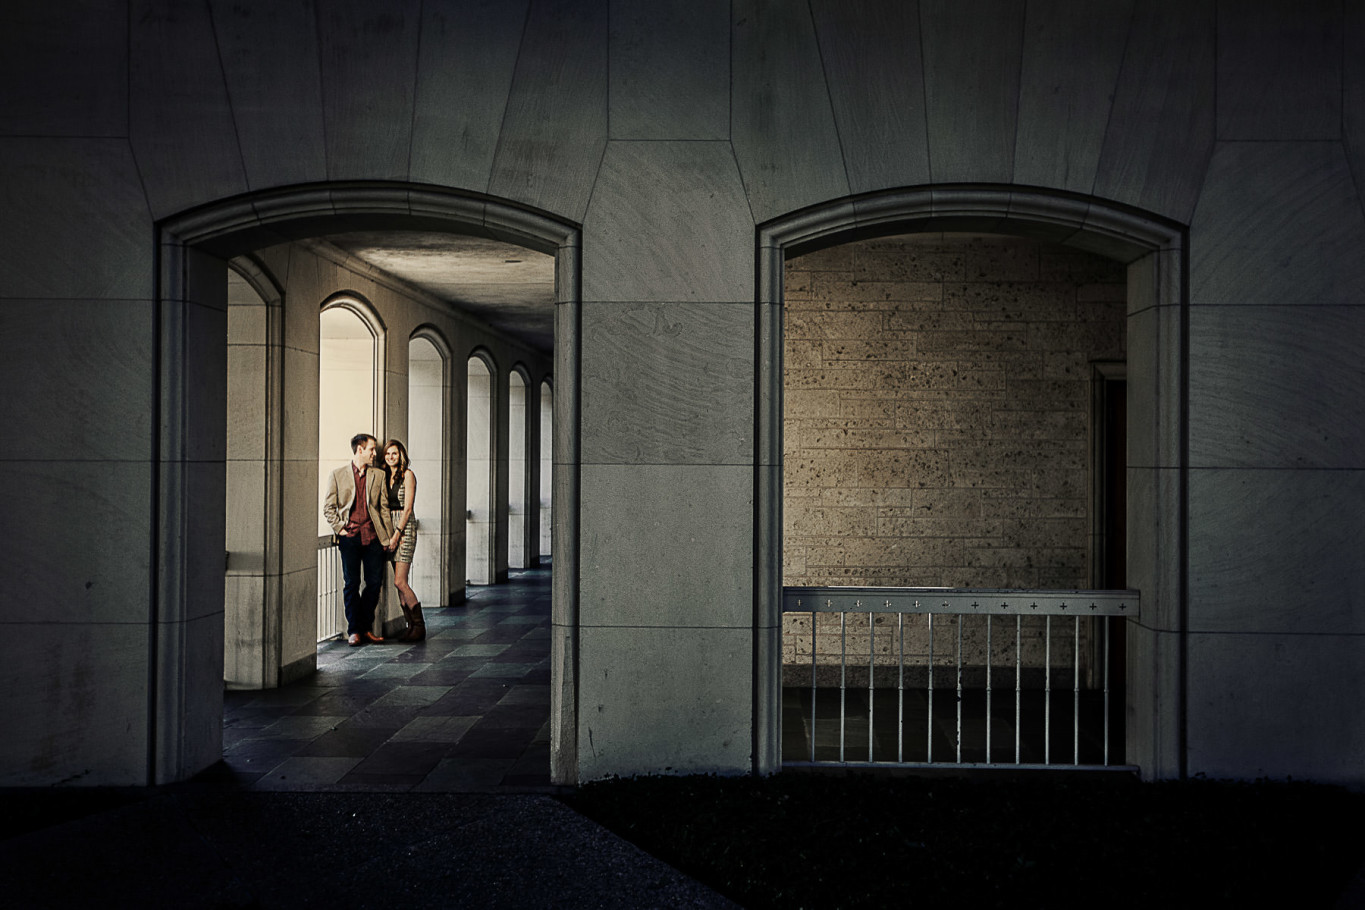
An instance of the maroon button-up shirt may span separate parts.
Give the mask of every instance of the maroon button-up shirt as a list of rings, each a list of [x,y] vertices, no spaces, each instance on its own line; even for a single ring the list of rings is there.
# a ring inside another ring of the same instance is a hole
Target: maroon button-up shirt
[[[357,469],[352,462],[352,467],[356,490],[353,505],[345,528],[348,536],[358,537],[363,546],[367,546],[378,538],[369,514],[366,485],[368,469]]]

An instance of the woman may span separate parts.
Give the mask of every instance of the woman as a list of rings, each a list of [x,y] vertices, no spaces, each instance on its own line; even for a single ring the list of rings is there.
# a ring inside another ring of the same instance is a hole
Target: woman
[[[417,642],[425,639],[425,625],[420,602],[407,581],[415,549],[417,524],[413,514],[416,484],[415,474],[408,466],[410,462],[403,444],[394,438],[385,443],[384,459],[387,482],[388,506],[392,512],[395,532],[387,544],[393,555],[395,587],[398,593],[401,608],[408,625],[406,630],[396,638],[401,642]]]

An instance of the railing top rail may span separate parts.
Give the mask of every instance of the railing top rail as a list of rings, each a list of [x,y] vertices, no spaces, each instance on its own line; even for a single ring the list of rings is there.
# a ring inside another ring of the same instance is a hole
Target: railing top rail
[[[318,549],[319,551],[327,549],[335,545],[335,535],[328,534],[318,536]]]
[[[993,615],[1134,616],[1139,614],[1140,594],[1135,590],[1036,590],[979,588],[897,587],[827,587],[800,586],[783,588],[783,612],[840,612],[939,613]]]

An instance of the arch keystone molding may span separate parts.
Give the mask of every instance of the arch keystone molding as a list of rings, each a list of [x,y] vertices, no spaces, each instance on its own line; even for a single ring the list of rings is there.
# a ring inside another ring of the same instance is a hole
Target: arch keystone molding
[[[554,495],[556,502],[552,617],[551,774],[557,783],[577,780],[575,679],[577,658],[580,268],[581,228],[552,215],[484,195],[406,183],[353,182],[304,185],[239,196],[202,206],[158,223],[156,428],[154,443],[152,575],[147,783],[158,784],[185,779],[221,759],[223,668],[223,568],[226,375],[222,368],[226,331],[226,262],[263,248],[310,237],[356,230],[427,230],[483,237],[516,244],[555,256],[555,450]]]
[[[1185,776],[1188,456],[1187,231],[1183,225],[1125,206],[1088,196],[1018,186],[957,184],[905,188],[831,200],[764,223],[757,228],[755,526],[754,762],[757,773],[771,773],[781,766],[781,603],[782,585],[783,287],[785,259],[858,239],[896,234],[964,231],[1026,236],[1102,255],[1127,264],[1128,409],[1128,557],[1130,586],[1141,591],[1141,616],[1128,620],[1127,759],[1149,779]]]

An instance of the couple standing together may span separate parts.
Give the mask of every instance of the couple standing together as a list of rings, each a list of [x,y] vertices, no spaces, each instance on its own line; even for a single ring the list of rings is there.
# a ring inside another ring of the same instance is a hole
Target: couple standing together
[[[371,631],[382,585],[386,557],[394,560],[395,583],[407,627],[396,639],[404,643],[424,640],[425,628],[421,605],[407,580],[415,548],[416,528],[412,512],[416,483],[405,448],[397,439],[384,444],[384,468],[373,466],[378,446],[376,437],[359,433],[351,439],[352,463],[332,471],[324,499],[323,515],[337,537],[344,578],[343,596],[347,623],[348,644],[353,646],[384,641]],[[363,571],[364,589],[357,593]]]

